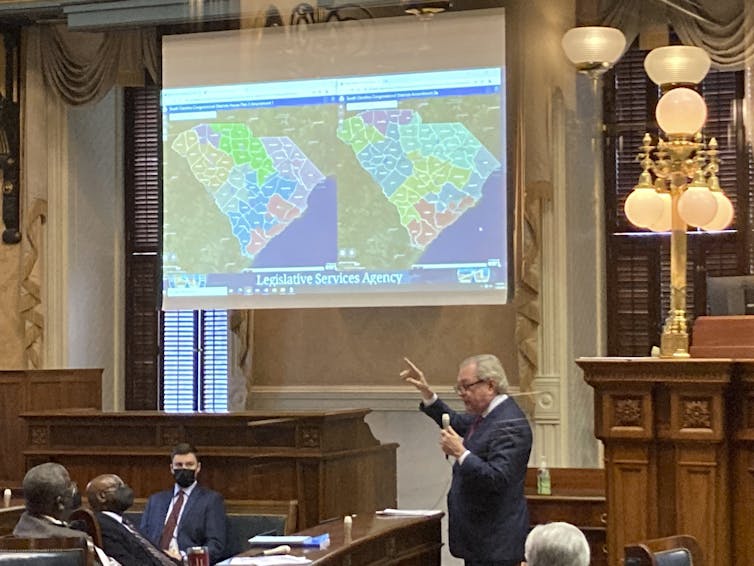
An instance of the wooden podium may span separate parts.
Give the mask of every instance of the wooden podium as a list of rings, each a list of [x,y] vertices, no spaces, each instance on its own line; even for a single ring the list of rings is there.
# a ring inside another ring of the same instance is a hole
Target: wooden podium
[[[609,563],[616,566],[622,563],[624,545],[647,539],[678,534],[689,534],[696,537],[704,551],[707,565],[713,566],[754,564],[754,524],[749,513],[754,506],[754,360],[706,359],[668,360],[649,358],[587,358],[576,360],[585,373],[585,379],[595,390],[595,435],[604,442],[607,486],[607,530]]]
[[[145,497],[173,485],[169,468],[171,448],[179,442],[188,441],[196,446],[202,465],[199,481],[231,500],[298,500],[298,528],[304,529],[349,513],[363,513],[397,505],[396,444],[381,444],[372,434],[364,418],[369,408],[327,412],[298,412],[280,413],[246,412],[221,414],[201,413],[172,414],[159,412],[133,411],[116,413],[88,412],[59,412],[27,413],[22,415],[28,426],[28,437],[24,453],[27,468],[49,460],[64,464],[81,489],[95,476],[105,473],[117,473],[133,488],[136,497]]]

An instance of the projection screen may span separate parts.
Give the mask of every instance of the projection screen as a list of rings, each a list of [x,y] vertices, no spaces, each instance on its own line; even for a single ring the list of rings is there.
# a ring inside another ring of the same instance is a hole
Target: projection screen
[[[499,9],[439,14],[425,21],[409,16],[298,27],[270,28],[169,36],[163,37],[163,308],[279,308],[467,304],[501,304],[508,299],[510,231],[506,145],[504,12]]]

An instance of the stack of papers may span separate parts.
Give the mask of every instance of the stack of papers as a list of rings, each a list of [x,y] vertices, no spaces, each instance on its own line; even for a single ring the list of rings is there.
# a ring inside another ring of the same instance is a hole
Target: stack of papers
[[[304,557],[293,556],[289,555],[276,555],[274,556],[240,557],[229,558],[217,564],[217,566],[271,566],[296,565],[302,565],[311,564],[312,561]]]
[[[397,509],[388,508],[376,512],[377,515],[382,516],[409,517],[427,517],[437,515],[444,512],[441,510],[409,509]]]
[[[248,539],[249,543],[253,546],[276,546],[280,545],[299,546],[326,548],[329,546],[330,542],[329,534],[325,534],[316,536],[285,535],[281,536],[273,535],[258,535]]]

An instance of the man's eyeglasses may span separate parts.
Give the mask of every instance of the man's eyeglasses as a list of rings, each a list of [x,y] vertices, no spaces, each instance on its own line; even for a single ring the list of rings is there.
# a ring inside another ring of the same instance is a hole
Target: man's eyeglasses
[[[474,386],[487,381],[483,379],[478,379],[478,380],[468,384],[459,384],[454,387],[454,391],[458,394],[466,393]]]

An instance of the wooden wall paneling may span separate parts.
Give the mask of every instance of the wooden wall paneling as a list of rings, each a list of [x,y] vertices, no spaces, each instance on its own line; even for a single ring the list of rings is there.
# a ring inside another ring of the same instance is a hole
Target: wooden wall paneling
[[[550,472],[552,491],[551,495],[536,495],[536,481],[537,469],[529,468],[527,472],[525,489],[531,526],[557,521],[567,521],[577,526],[585,534],[591,550],[591,566],[605,566],[607,562],[606,531],[607,519],[605,490],[605,473],[603,469],[567,468],[551,468]]]
[[[732,392],[728,403],[736,409],[732,412],[730,425],[733,432],[732,469],[730,496],[733,512],[732,526],[733,554],[738,564],[754,564],[754,523],[751,519],[754,506],[754,364],[739,364],[738,385]]]
[[[25,422],[19,416],[26,411],[73,408],[90,409],[101,409],[102,369],[51,369],[49,370],[0,370],[0,455],[0,479],[9,484],[20,484],[26,470],[23,454],[23,450],[28,432]]]
[[[619,564],[618,550],[628,543],[649,538],[656,529],[657,514],[654,510],[653,500],[656,492],[656,472],[650,455],[651,447],[647,444],[633,442],[621,441],[606,447],[605,455],[607,478],[607,531],[609,564]]]
[[[189,440],[197,447],[202,465],[201,482],[230,499],[298,500],[298,524],[302,528],[349,513],[367,512],[386,507],[395,507],[397,498],[396,444],[379,444],[364,421],[368,408],[326,412],[272,413],[253,412],[220,414],[200,413],[180,414],[140,411],[117,413],[84,412],[80,413],[56,412],[26,413],[24,417],[30,425],[24,452],[27,465],[53,460],[65,465],[80,487],[101,473],[117,473],[131,485],[137,497],[146,497],[173,484],[169,472],[169,452],[176,443]]]
[[[675,516],[679,519],[674,532],[693,535],[707,553],[714,556],[718,564],[730,564],[729,526],[727,484],[726,480],[727,458],[724,450],[718,444],[707,447],[692,446],[679,448],[677,452],[676,471],[677,469],[675,497],[676,507]]]
[[[18,439],[25,436],[25,426],[23,422],[18,416],[19,408],[23,403],[24,394],[23,373],[2,371],[0,375],[0,419],[3,425],[0,429],[0,448],[2,456],[0,460],[0,480],[4,481],[4,485],[13,481],[18,481],[20,474],[23,469],[23,455],[21,450],[16,449]]]

